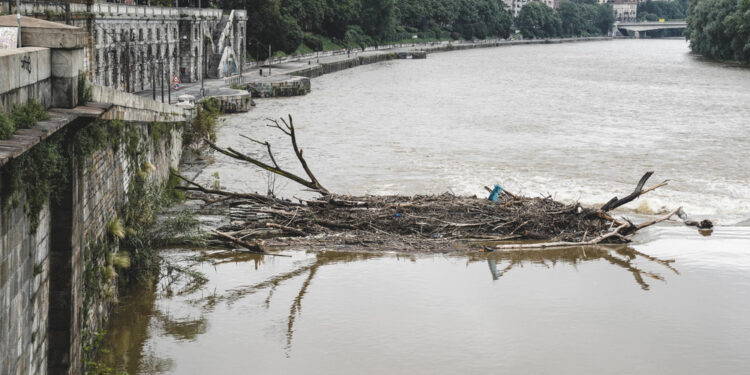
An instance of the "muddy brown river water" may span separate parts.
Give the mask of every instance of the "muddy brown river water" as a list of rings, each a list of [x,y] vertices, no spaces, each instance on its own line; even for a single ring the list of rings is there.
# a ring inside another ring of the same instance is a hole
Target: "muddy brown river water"
[[[640,233],[630,247],[592,247],[516,253],[477,253],[458,255],[408,255],[387,253],[309,252],[302,248],[283,251],[289,258],[204,252],[205,261],[196,261],[197,251],[174,249],[163,253],[169,259],[203,272],[210,280],[198,290],[164,280],[155,287],[139,287],[124,297],[105,339],[104,361],[132,374],[293,374],[478,374],[511,373],[558,374],[602,373],[613,374],[737,374],[750,372],[750,116],[750,70],[701,60],[681,40],[631,40],[560,45],[526,46],[434,54],[425,60],[397,61],[361,67],[313,79],[313,92],[305,97],[263,100],[250,113],[228,116],[218,133],[219,143],[260,155],[262,151],[235,135],[241,133],[273,140],[281,164],[295,162],[284,150],[284,139],[263,126],[265,118],[292,113],[307,160],[327,189],[346,193],[432,193],[483,194],[482,186],[497,183],[524,195],[549,194],[560,200],[596,204],[629,192],[644,170],[657,170],[654,179],[670,179],[670,184],[617,213],[639,219],[682,204],[691,216],[712,218],[718,225],[709,237],[675,223],[664,223]],[[230,189],[266,191],[270,184],[278,195],[303,196],[300,188],[245,167],[219,155],[197,178],[211,183],[217,171],[221,184]]]

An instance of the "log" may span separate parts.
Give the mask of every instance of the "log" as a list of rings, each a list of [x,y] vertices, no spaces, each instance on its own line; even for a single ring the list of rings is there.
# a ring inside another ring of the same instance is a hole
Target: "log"
[[[252,244],[240,239],[214,229],[212,232],[218,236],[225,239],[244,247],[248,250],[253,253],[264,255],[275,256],[289,257],[291,256],[280,254],[275,254],[266,252],[258,242]]]
[[[633,192],[627,196],[619,200],[618,197],[614,197],[599,209],[603,212],[607,212],[630,202],[634,200],[640,196],[648,192],[668,184],[668,180],[643,190],[643,187],[649,178],[653,175],[654,171],[647,171],[642,177],[636,186]]]
[[[299,235],[300,236],[307,236],[307,233],[299,229],[291,227],[284,225],[269,222],[265,224],[267,225],[266,226],[273,228],[281,229],[282,231]]]
[[[628,223],[621,224],[613,230],[607,233],[588,241],[574,242],[567,241],[555,242],[543,242],[527,244],[507,244],[495,246],[495,249],[501,250],[538,249],[544,249],[558,247],[568,247],[586,245],[595,245],[600,243],[603,241],[615,236],[620,237],[626,229],[630,229],[629,234],[636,232],[636,231],[666,220],[677,214],[681,208],[678,208],[668,214],[635,226]]]
[[[699,222],[698,221],[690,220],[687,215],[682,209],[677,214],[680,219],[682,220],[685,225],[690,226],[694,226],[700,229],[709,229],[713,228],[713,223],[709,220],[705,219]]]

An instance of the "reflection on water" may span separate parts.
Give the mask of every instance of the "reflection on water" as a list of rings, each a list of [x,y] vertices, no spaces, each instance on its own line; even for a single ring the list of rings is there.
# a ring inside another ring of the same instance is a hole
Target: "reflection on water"
[[[141,289],[127,301],[114,320],[106,346],[113,349],[102,359],[132,374],[171,373],[234,373],[251,371],[261,373],[438,373],[549,372],[664,373],[732,372],[750,365],[750,360],[743,354],[749,349],[750,277],[745,273],[708,272],[674,260],[647,255],[641,250],[620,245],[508,252],[476,253],[461,256],[289,251],[290,258],[218,252],[171,251],[167,258],[205,273],[210,281],[200,289],[181,294],[188,282],[162,282],[157,290]],[[631,353],[623,358],[612,353]]]
[[[652,279],[664,281],[664,277],[658,273],[641,269],[636,263],[638,258],[659,264],[675,274],[680,274],[671,264],[674,260],[664,260],[653,257],[623,245],[616,246],[603,246],[573,247],[565,249],[553,249],[520,251],[497,253],[487,257],[487,261],[493,281],[497,280],[515,267],[522,267],[524,263],[533,263],[548,267],[563,262],[575,265],[585,261],[604,260],[615,266],[632,273],[635,280],[644,290],[649,290],[649,285],[644,279]],[[507,263],[498,270],[498,263]]]

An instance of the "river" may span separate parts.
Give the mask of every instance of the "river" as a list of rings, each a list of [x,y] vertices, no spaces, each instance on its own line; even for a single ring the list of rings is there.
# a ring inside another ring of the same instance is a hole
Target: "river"
[[[750,69],[706,61],[690,54],[684,40],[627,40],[619,41],[509,47],[433,54],[425,60],[400,60],[355,68],[312,80],[313,91],[305,97],[261,100],[251,113],[227,116],[218,133],[218,143],[260,156],[264,151],[237,134],[272,140],[280,164],[296,165],[282,136],[264,125],[267,119],[292,114],[306,158],[322,184],[333,192],[358,194],[429,193],[484,194],[482,186],[499,183],[513,192],[593,205],[627,194],[644,171],[655,170],[654,180],[669,180],[669,185],[651,193],[617,213],[640,219],[681,205],[694,218],[710,218],[718,225],[709,237],[675,223],[665,223],[640,233],[630,247],[593,247],[508,254],[432,255],[372,254],[287,250],[288,259],[177,250],[165,251],[165,256],[207,274],[208,284],[195,290],[165,281],[125,297],[105,342],[107,362],[134,373],[306,373],[418,374],[455,373],[744,373],[750,370],[750,162]],[[266,191],[270,186],[279,196],[305,196],[301,189],[219,155],[196,178],[203,183],[217,181],[228,189]]]

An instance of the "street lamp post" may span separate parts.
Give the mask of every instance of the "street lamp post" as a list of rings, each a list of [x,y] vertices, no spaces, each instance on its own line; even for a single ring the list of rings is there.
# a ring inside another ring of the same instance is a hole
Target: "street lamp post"
[[[17,32],[17,46],[18,48],[22,48],[21,27],[20,3],[20,0],[16,0],[17,14],[18,31]]]
[[[205,96],[204,83],[204,78],[206,71],[206,52],[205,39],[203,40],[202,49],[202,59],[203,61],[201,71],[201,97]]]

